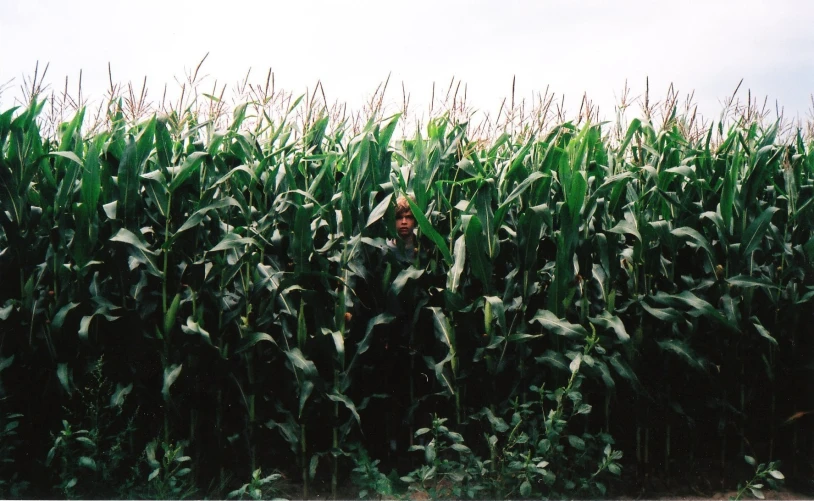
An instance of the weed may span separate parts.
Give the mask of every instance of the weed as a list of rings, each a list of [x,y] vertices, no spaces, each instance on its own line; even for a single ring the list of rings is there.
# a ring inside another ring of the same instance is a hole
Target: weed
[[[253,472],[249,483],[243,484],[239,489],[231,491],[228,495],[228,498],[261,500],[262,499],[278,498],[281,491],[278,482],[283,478],[279,472],[263,477],[260,467]]]
[[[773,489],[776,489],[778,484],[784,480],[784,475],[777,469],[779,465],[779,461],[773,461],[766,464],[763,463],[757,464],[755,459],[750,456],[744,456],[744,460],[750,465],[755,468],[755,475],[745,484],[738,484],[738,493],[729,499],[740,500],[747,493],[759,499],[764,499],[764,495],[762,491],[764,483]]]
[[[355,466],[352,471],[351,479],[353,483],[359,490],[359,498],[364,499],[376,495],[380,499],[393,497],[397,491],[391,479],[380,471],[378,467],[380,460],[371,460],[365,448],[357,445],[353,447],[351,457]]]

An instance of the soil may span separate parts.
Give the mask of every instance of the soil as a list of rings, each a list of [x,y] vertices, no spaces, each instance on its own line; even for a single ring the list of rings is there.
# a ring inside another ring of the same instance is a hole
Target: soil
[[[679,495],[667,492],[643,492],[638,495],[623,495],[607,499],[630,500],[668,500],[683,501],[706,500],[726,500],[733,499],[737,494],[737,490],[719,491],[707,493],[700,492],[690,495]],[[813,500],[814,496],[784,488],[776,490],[763,489],[763,493],[766,500]],[[337,499],[342,500],[358,500],[358,489],[348,483],[339,487]],[[308,498],[318,500],[331,500],[330,486],[315,486],[316,491]],[[413,492],[407,499],[418,501],[427,501],[431,498],[424,492]],[[303,499],[295,493],[286,499]],[[742,499],[756,499],[751,496],[745,495]],[[367,498],[377,500],[377,496]]]
[[[743,472],[736,469],[728,470],[724,475],[696,462],[695,467],[667,479],[656,475],[637,474],[633,471],[626,485],[618,485],[614,487],[615,495],[606,499],[631,500],[727,500],[735,498],[738,491],[732,488],[737,484],[737,479],[744,479]],[[762,492],[766,500],[814,500],[814,479],[805,480],[805,476],[798,473],[797,481],[787,479],[786,483],[776,490],[764,488]],[[312,484],[308,499],[332,500],[329,482],[317,480]],[[359,489],[346,479],[338,485],[337,499],[358,500]],[[292,483],[283,495],[288,499],[303,499],[297,485]],[[431,499],[426,492],[415,491],[399,499],[422,501]],[[748,493],[741,498],[747,500],[756,499]],[[377,495],[368,495],[367,499],[379,500]],[[721,478],[731,480],[725,482]]]

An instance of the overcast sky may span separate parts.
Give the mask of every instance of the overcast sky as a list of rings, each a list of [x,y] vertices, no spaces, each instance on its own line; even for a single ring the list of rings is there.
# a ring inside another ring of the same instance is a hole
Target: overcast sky
[[[402,81],[416,106],[428,101],[433,82],[445,89],[453,75],[468,85],[467,100],[481,110],[497,109],[502,99],[510,94],[513,75],[517,80],[517,96],[528,98],[547,89],[566,97],[566,107],[575,112],[585,91],[608,119],[627,79],[634,95],[642,94],[646,77],[650,78],[651,97],[662,98],[671,82],[683,93],[693,92],[703,114],[717,116],[722,102],[743,78],[742,98],[747,90],[785,108],[786,116],[809,117],[814,81],[814,5],[810,0],[688,0],[667,2],[656,0],[416,0],[282,1],[141,0],[125,2],[106,0],[0,0],[0,85],[14,79],[0,98],[0,108],[11,107],[23,75],[31,75],[36,62],[50,63],[47,81],[62,89],[66,75],[74,86],[82,69],[84,94],[99,98],[107,87],[109,61],[115,82],[141,82],[146,75],[151,97],[158,97],[166,81],[172,85],[209,52],[203,71],[213,80],[234,84],[251,68],[255,83],[271,68],[278,86],[300,93],[321,79],[329,101],[340,99],[356,107],[391,73],[389,98],[400,101]]]

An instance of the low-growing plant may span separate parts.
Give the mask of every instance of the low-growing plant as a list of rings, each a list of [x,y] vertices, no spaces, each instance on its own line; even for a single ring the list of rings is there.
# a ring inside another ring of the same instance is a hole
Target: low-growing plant
[[[53,487],[66,497],[82,497],[119,494],[127,497],[128,492],[114,488],[114,481],[123,475],[130,452],[130,440],[135,430],[135,412],[128,417],[123,416],[124,403],[132,386],[115,388],[103,373],[104,362],[101,358],[92,363],[83,388],[74,388],[66,366],[59,370],[61,383],[73,400],[62,409],[66,418],[61,421],[62,429],[52,436],[52,444],[44,463],[47,468],[54,468],[53,472],[57,480]]]
[[[91,458],[92,451],[96,449],[96,443],[90,439],[88,430],[84,429],[74,430],[68,420],[62,420],[63,427],[54,438],[53,446],[49,451],[45,463],[46,468],[55,463],[59,482],[53,487],[65,498],[74,498],[77,492],[76,488],[81,478],[91,477],[90,472],[97,470],[97,463]]]
[[[252,476],[249,482],[243,485],[238,489],[229,492],[228,498],[233,499],[251,499],[255,500],[266,499],[279,498],[282,491],[278,482],[282,479],[281,473],[273,473],[264,477],[260,467],[253,471]]]
[[[738,485],[738,491],[735,496],[730,498],[736,500],[742,499],[747,493],[759,499],[765,498],[762,490],[766,484],[772,489],[776,489],[779,483],[785,479],[784,475],[777,469],[779,466],[779,461],[775,461],[757,464],[756,460],[752,457],[747,455],[743,458],[748,464],[755,468],[754,476],[747,483]]]
[[[146,481],[146,486],[141,489],[136,485],[136,491],[142,490],[139,496],[150,499],[188,499],[194,497],[197,491],[191,475],[191,457],[184,454],[185,443],[170,443],[153,441],[148,444],[145,451],[146,462],[151,470]]]
[[[570,433],[569,423],[579,415],[588,415],[592,407],[584,401],[579,389],[584,378],[579,372],[584,357],[588,357],[598,341],[595,332],[588,340],[582,351],[573,353],[570,365],[571,374],[566,386],[548,391],[544,386],[531,388],[539,398],[523,404],[515,398],[510,409],[509,423],[486,408],[479,414],[488,420],[492,428],[492,434],[486,436],[490,451],[490,459],[484,462],[489,486],[495,497],[563,497],[582,496],[595,497],[607,495],[606,477],[620,476],[622,452],[613,450],[613,438],[605,433]]]
[[[425,464],[400,479],[408,484],[410,492],[425,492],[432,498],[476,498],[484,488],[481,481],[485,471],[483,462],[466,446],[462,435],[449,429],[445,424],[447,419],[434,416],[431,428],[421,428],[415,432],[415,437],[420,439],[424,435],[431,437],[425,445],[417,444],[410,447],[409,451],[423,451]]]
[[[21,419],[24,415],[16,413],[10,413],[0,418],[0,498],[20,498],[30,484],[28,482],[19,480],[19,474],[14,468],[16,460],[15,455],[21,443],[17,430]]]
[[[390,498],[396,495],[397,489],[394,484],[393,480],[379,470],[380,460],[372,460],[364,447],[357,445],[352,448],[351,458],[355,464],[351,474],[351,481],[359,490],[358,494],[360,499],[371,498],[376,495],[379,499],[386,498]]]

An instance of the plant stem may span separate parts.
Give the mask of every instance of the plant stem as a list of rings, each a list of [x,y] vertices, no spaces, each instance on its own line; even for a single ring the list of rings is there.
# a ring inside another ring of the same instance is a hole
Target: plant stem
[[[306,433],[306,426],[304,423],[300,425],[300,450],[302,470],[303,494],[303,498],[307,499],[309,495],[308,492],[308,467],[307,456]]]

